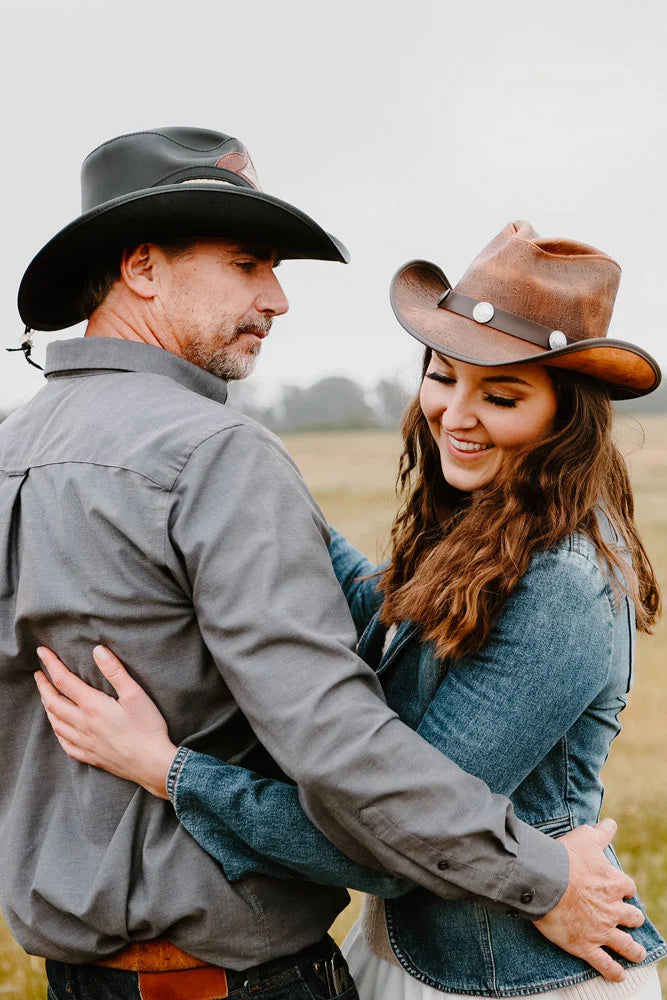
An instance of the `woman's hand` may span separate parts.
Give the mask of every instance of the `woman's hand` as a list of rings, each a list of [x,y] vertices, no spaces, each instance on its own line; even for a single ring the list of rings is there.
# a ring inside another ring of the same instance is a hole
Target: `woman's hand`
[[[37,653],[49,676],[42,671],[35,672],[35,679],[48,719],[61,746],[69,756],[78,761],[101,768],[119,777],[138,783],[154,795],[166,799],[166,779],[176,748],[169,738],[166,722],[153,702],[138,684],[132,679],[116,656],[103,646],[96,646],[93,651],[94,662],[118,694],[118,700],[90,686],[70,671],[52,651],[45,647],[38,648]]]

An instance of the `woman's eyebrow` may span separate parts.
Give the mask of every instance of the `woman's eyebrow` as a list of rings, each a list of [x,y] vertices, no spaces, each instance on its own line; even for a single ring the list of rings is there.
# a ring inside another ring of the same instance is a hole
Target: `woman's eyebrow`
[[[505,375],[496,375],[494,376],[483,377],[482,381],[496,383],[516,383],[531,387],[531,383],[517,376]]]

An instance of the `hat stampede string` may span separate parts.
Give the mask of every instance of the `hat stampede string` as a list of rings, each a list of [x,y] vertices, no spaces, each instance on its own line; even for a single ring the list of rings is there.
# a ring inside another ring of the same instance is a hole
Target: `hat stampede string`
[[[6,351],[11,352],[23,351],[26,361],[32,366],[42,371],[44,371],[43,367],[31,359],[31,355],[33,347],[32,332],[30,328],[26,325],[22,340],[21,346],[14,348],[6,348]]]

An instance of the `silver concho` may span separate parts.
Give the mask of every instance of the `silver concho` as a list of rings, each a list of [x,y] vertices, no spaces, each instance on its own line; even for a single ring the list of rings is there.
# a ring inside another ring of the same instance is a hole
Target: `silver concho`
[[[567,339],[565,334],[559,330],[553,330],[549,336],[549,347],[553,350],[558,350],[567,347]]]
[[[485,301],[481,301],[476,304],[473,310],[473,317],[475,321],[482,324],[488,322],[493,318],[495,310],[493,305],[489,302]]]

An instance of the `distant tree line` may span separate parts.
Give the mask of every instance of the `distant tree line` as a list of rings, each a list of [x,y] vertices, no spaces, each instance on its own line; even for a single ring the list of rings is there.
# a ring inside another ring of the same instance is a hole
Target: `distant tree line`
[[[404,411],[411,397],[406,388],[398,380],[382,379],[369,392],[350,378],[333,376],[321,379],[306,388],[290,385],[283,386],[273,404],[267,405],[260,401],[252,382],[236,382],[229,385],[229,404],[276,432],[292,432],[334,430],[394,429],[399,426]]]
[[[615,404],[616,409],[621,412],[633,414],[659,414],[667,411],[667,380],[660,385],[658,389],[646,396],[636,399],[617,401]]]

